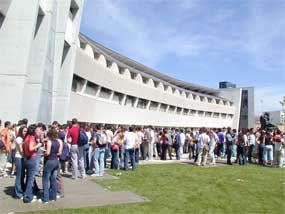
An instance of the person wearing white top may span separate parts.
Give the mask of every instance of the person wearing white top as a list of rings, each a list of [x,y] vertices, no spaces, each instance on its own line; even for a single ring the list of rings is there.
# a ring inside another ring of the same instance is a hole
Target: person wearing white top
[[[217,135],[215,131],[215,129],[211,129],[210,132],[210,140],[209,151],[209,155],[211,159],[211,164],[214,165],[216,164],[215,156],[214,152],[216,145],[216,144],[218,141],[219,140]]]
[[[197,165],[200,166],[201,164],[202,158],[203,160],[202,166],[206,165],[207,158],[209,147],[210,138],[207,134],[207,130],[204,128],[201,129],[201,134],[199,135],[197,147],[198,147],[198,156]]]
[[[14,197],[18,199],[23,199],[24,193],[23,189],[24,187],[24,172],[23,159],[24,161],[23,154],[23,142],[26,136],[27,132],[27,128],[25,126],[21,126],[18,132],[18,135],[16,139],[16,152],[15,157],[16,173],[15,188],[15,193]]]
[[[135,170],[136,166],[135,159],[135,145],[137,141],[137,135],[134,131],[134,129],[133,127],[129,127],[129,131],[125,132],[124,137],[125,146],[124,161],[124,169],[127,170],[128,170],[128,162],[129,158],[130,158],[132,169],[133,170]]]
[[[180,131],[180,138],[181,142],[180,151],[180,155],[182,158],[184,148],[184,144],[185,144],[186,137],[184,133],[184,131],[182,128]]]

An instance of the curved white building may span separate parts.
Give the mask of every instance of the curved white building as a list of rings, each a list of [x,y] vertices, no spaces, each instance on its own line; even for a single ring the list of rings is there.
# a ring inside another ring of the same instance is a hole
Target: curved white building
[[[181,81],[162,74],[109,49],[82,35],[78,35],[83,2],[79,0],[47,0],[43,1],[31,0],[33,4],[23,12],[16,9],[25,3],[20,0],[5,0],[4,2],[10,2],[10,5],[0,3],[0,9],[5,6],[5,14],[1,13],[0,34],[0,50],[6,50],[6,54],[0,56],[0,64],[1,68],[0,73],[1,95],[12,94],[12,99],[0,104],[0,118],[4,119],[15,120],[25,117],[29,118],[31,122],[38,121],[49,123],[54,119],[64,123],[74,117],[82,121],[95,123],[147,125],[177,127],[222,127],[231,126],[235,128],[239,127],[243,89],[239,88],[218,90]],[[30,28],[15,29],[11,22],[20,21],[23,16],[28,20]],[[20,32],[27,36],[27,42],[16,36]],[[19,53],[15,51],[20,51],[21,57],[14,57]],[[250,112],[254,105],[249,105]],[[9,36],[16,39],[13,41]],[[14,63],[19,59],[19,63]]]

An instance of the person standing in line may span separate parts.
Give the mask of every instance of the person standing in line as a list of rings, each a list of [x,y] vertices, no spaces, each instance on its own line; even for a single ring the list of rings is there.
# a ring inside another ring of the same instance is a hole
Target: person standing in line
[[[141,132],[141,127],[138,127],[136,128],[137,142],[135,146],[135,160],[136,164],[139,164],[139,162],[140,156],[139,158],[141,145],[143,143],[144,135],[142,131]]]
[[[246,161],[246,147],[248,139],[246,135],[246,131],[243,129],[241,130],[240,131],[238,135],[237,146],[237,161],[239,164],[240,165],[245,165]]]
[[[169,141],[167,135],[167,131],[165,130],[163,130],[162,136],[160,138],[160,142],[162,146],[162,149],[161,160],[166,160],[167,152],[169,144]]]
[[[35,183],[35,177],[37,170],[37,150],[43,145],[42,142],[37,142],[35,137],[36,133],[36,128],[38,127],[34,124],[33,124],[28,127],[27,136],[25,139],[24,144],[24,167],[26,171],[26,186],[24,195],[23,199],[24,203],[29,203],[37,201],[35,200],[33,196],[33,190]]]
[[[217,143],[219,139],[216,133],[216,130],[214,129],[210,129],[209,135],[210,137],[209,151],[209,155],[211,159],[211,163],[209,164],[214,165],[216,164],[216,163],[214,151]]]
[[[24,155],[23,142],[24,142],[27,135],[27,127],[23,126],[21,126],[18,131],[18,134],[16,140],[16,152],[15,156],[16,172],[15,189],[14,187],[15,191],[14,197],[17,199],[23,199],[24,193],[24,165],[23,167],[24,159]]]
[[[235,140],[235,135],[231,129],[232,128],[228,127],[227,130],[225,138],[226,139],[227,153],[227,163],[228,165],[232,165],[231,160],[232,155],[233,151],[233,144]]]
[[[175,149],[176,155],[176,160],[180,160],[181,156],[180,155],[181,150],[180,150],[182,142],[181,141],[181,137],[180,133],[178,129],[175,130],[174,144],[173,144]]]
[[[104,174],[104,168],[105,168],[104,164],[105,160],[104,162],[105,151],[108,141],[106,132],[103,126],[97,126],[96,129],[97,129],[92,138],[92,142],[94,150],[94,159],[95,173],[90,176],[94,176],[98,177],[98,176],[102,177]]]
[[[78,179],[79,175],[78,168],[79,152],[78,147],[78,143],[80,131],[80,128],[78,124],[78,120],[75,118],[73,118],[71,124],[72,122],[71,126],[68,131],[67,136],[67,140],[71,145],[70,150],[71,154],[72,168],[72,179]],[[84,164],[83,162],[79,162],[80,166],[79,165],[82,175],[84,170]]]
[[[281,168],[283,167],[283,162],[282,158],[284,146],[283,136],[281,135],[281,131],[278,129],[276,129],[275,132],[275,136],[273,137],[274,149],[275,159],[275,163],[276,167]]]
[[[130,159],[133,172],[136,168],[135,155],[135,147],[134,149],[137,140],[137,136],[135,132],[134,134],[134,127],[130,126],[132,127],[129,127],[129,131],[125,132],[125,140],[124,138],[125,144],[125,148],[124,165],[124,169],[127,170],[128,170],[128,160]]]
[[[186,138],[185,133],[184,135],[184,130],[182,129],[180,129],[180,138],[181,142],[180,151],[180,156],[181,158],[184,153],[184,146]]]
[[[10,121],[6,121],[4,124],[4,128],[1,130],[0,135],[0,175],[1,177],[5,177],[7,176],[6,169],[8,153],[9,155],[11,151],[11,136],[10,132],[11,132],[12,125]]]
[[[254,150],[255,146],[256,138],[252,127],[249,131],[248,142],[248,161],[249,163],[253,163]]]
[[[218,146],[218,155],[220,158],[224,158],[225,154],[224,150],[225,136],[223,130],[222,132],[222,128],[221,130],[219,127],[218,132],[217,134],[219,139]]]
[[[111,148],[112,140],[114,136],[114,134],[112,130],[111,131],[111,126],[106,126],[105,130],[107,138],[107,143],[105,151],[104,161],[104,165],[106,169],[107,167],[107,160],[111,155]]]
[[[38,201],[46,204],[50,201],[56,201],[57,197],[57,188],[58,190],[57,176],[59,169],[59,155],[60,157],[62,151],[63,143],[58,137],[58,133],[56,128],[55,127],[51,127],[48,132],[47,135],[48,138],[46,143],[45,160],[43,175],[43,198]],[[49,184],[50,181],[50,186]]]
[[[203,159],[202,167],[203,166],[205,166],[207,161],[207,157],[209,149],[208,150],[208,145],[210,142],[210,138],[207,134],[207,132],[206,128],[201,128],[201,135],[200,133],[197,146],[198,148],[198,154],[197,165],[200,166]]]

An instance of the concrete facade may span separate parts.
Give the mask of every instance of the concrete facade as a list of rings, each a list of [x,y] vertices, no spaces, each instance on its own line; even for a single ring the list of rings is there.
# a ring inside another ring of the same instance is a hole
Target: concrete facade
[[[20,0],[6,0],[0,3],[0,9],[3,19],[0,30],[0,49],[2,53],[0,56],[0,82],[1,88],[0,93],[1,97],[7,96],[8,99],[0,103],[1,119],[16,121],[24,117],[28,118],[32,122],[41,121],[49,124],[53,118],[58,117],[61,119],[67,117],[64,113],[69,101],[70,90],[72,79],[72,72],[74,65],[74,60],[76,51],[76,47],[83,4],[83,0],[29,0],[29,7],[27,7],[27,2]],[[58,116],[58,108],[62,108],[63,111]]]
[[[240,125],[243,93],[244,89],[227,89],[217,90],[172,78],[156,71],[117,53],[99,44],[83,35],[79,35],[79,29],[83,4],[83,0],[29,0],[29,7],[25,7],[27,1],[17,0],[5,0],[0,2],[0,50],[4,53],[0,55],[0,71],[1,97],[9,97],[6,101],[0,103],[0,119],[16,121],[22,118],[28,118],[30,122],[39,122],[50,123],[54,120],[64,123],[74,117],[83,122],[121,124],[129,124],[180,127],[224,127],[231,126],[237,129]],[[248,95],[249,99],[253,98],[253,89],[251,91]],[[253,107],[252,102],[248,105],[250,114]]]

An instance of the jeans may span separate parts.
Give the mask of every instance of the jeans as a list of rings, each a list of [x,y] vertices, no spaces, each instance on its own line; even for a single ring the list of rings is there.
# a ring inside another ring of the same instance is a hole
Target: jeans
[[[195,144],[193,143],[189,143],[189,158],[190,160],[195,157]]]
[[[139,152],[140,154],[139,148],[136,148],[135,151],[135,161],[137,165],[139,162]]]
[[[72,178],[77,179],[78,177],[79,172],[78,171],[78,165],[79,163],[80,173],[81,171],[81,176],[85,176],[84,159],[83,155],[84,147],[78,147],[78,145],[71,145],[71,150],[70,148],[71,153],[72,167]]]
[[[253,153],[254,155],[254,149],[255,145],[251,144],[253,145],[249,145],[248,156],[248,162],[251,163],[252,163]]]
[[[104,160],[105,152],[105,148],[97,148],[95,149],[94,160],[95,170],[95,174],[103,176],[104,172]]]
[[[17,157],[15,158],[16,172],[15,189],[15,193],[14,197],[17,198],[19,198],[23,197],[24,193],[24,164],[24,159],[22,158],[17,158]]]
[[[43,153],[43,150],[42,149],[38,149],[37,151],[37,155],[36,158],[37,156],[36,160],[37,158],[36,163],[36,168],[37,172],[36,170],[36,175],[40,175],[40,164]]]
[[[232,157],[237,157],[237,145],[235,144],[233,144],[232,149]]]
[[[233,151],[233,145],[228,145],[227,156],[227,164],[231,164],[231,159]]]
[[[258,160],[259,164],[263,164],[263,155],[265,147],[265,145],[266,144],[263,143],[259,144],[258,151]]]
[[[168,147],[168,142],[163,142],[162,145],[162,149],[161,160],[166,160],[167,153]]]
[[[132,170],[135,170],[136,166],[135,159],[135,149],[133,148],[131,149],[125,149],[124,162],[124,169],[127,170],[128,170],[128,161],[130,157],[131,162]]]
[[[246,150],[245,146],[237,146],[237,156],[239,165],[244,165],[246,162],[246,157],[245,153],[246,155]]]
[[[47,202],[50,200],[56,200],[57,187],[58,187],[56,179],[59,167],[59,163],[57,159],[53,160],[47,160],[44,167],[43,176],[43,202]],[[49,184],[49,180],[50,182],[50,187]]]
[[[26,187],[24,195],[24,197],[23,201],[26,203],[28,203],[32,201],[33,197],[33,191],[34,179],[36,174],[37,168],[37,156],[33,157],[27,158],[24,158],[24,167],[26,171]]]
[[[86,174],[89,169],[90,162],[89,161],[89,149],[90,145],[88,142],[87,144],[82,147],[84,147],[83,154],[84,160],[85,174]]]
[[[180,144],[177,145],[176,143],[175,145],[176,159],[176,160],[180,160],[181,146]]]
[[[154,143],[152,142],[150,142],[148,146],[148,156],[149,160],[153,160],[153,155],[154,153],[153,152],[154,148],[153,150],[154,146]]]
[[[118,169],[119,167],[119,150],[115,150],[111,149],[112,156],[111,163],[111,169]]]
[[[264,163],[266,163],[269,159],[269,161],[273,161],[273,146],[271,145],[265,145],[263,156]]]

